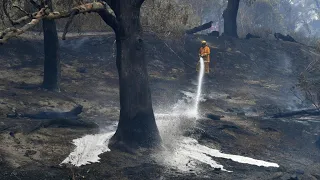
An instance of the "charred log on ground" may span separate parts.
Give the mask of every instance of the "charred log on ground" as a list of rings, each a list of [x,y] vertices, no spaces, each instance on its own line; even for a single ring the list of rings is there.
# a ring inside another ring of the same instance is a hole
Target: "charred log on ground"
[[[246,36],[246,39],[258,38],[262,38],[259,36],[257,36],[250,33],[249,32]]]
[[[320,135],[315,143],[319,150],[320,150]]]
[[[16,112],[13,114],[7,114],[7,117],[12,118],[22,117],[26,118],[37,119],[77,119],[79,114],[81,114],[83,111],[83,106],[79,105],[77,106],[71,110],[66,112],[45,111],[42,111],[38,113],[30,113],[20,114],[17,112]]]
[[[225,116],[219,115],[217,115],[209,113],[205,115],[207,118],[214,120],[219,120]]]
[[[293,42],[298,42],[296,41],[295,40],[295,39],[289,35],[284,36],[283,34],[279,33],[274,33],[274,37],[278,40],[280,39],[284,41]]]
[[[213,31],[207,35],[211,36],[218,37],[220,36],[220,35],[219,31]]]
[[[186,31],[186,34],[193,34],[207,29],[211,28],[213,22],[211,21],[209,22],[204,24],[193,28]]]
[[[276,114],[271,117],[275,118],[280,118],[291,117],[299,115],[317,116],[320,116],[320,111],[317,109],[311,109],[307,110],[295,111],[289,112],[285,112]]]
[[[77,106],[71,110],[66,112],[45,111],[43,111],[38,113],[34,113],[34,114],[30,113],[20,114],[16,112],[13,114],[7,114],[8,119],[9,118],[29,118],[33,120],[41,120],[41,123],[31,130],[31,132],[32,132],[41,128],[46,128],[55,125],[59,127],[75,127],[92,128],[96,128],[100,127],[95,123],[94,122],[90,122],[84,121],[79,119],[81,118],[77,116],[82,113],[83,107],[80,105]]]

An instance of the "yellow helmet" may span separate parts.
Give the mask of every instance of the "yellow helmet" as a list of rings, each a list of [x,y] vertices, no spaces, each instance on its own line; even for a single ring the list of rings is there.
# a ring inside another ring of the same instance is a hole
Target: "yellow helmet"
[[[203,40],[204,41],[201,41],[202,44],[206,44],[207,42]]]

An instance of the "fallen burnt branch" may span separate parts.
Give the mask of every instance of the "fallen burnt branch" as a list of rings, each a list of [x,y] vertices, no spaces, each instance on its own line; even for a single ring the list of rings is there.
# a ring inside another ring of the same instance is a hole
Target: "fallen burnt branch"
[[[246,36],[246,39],[258,38],[262,38],[259,36],[257,36],[250,33],[249,32]]]
[[[79,114],[83,112],[82,111],[83,107],[80,105],[78,105],[70,111],[66,112],[41,112],[34,114],[20,114],[19,117],[25,117],[33,119],[76,119]]]
[[[295,116],[300,115],[316,116],[320,116],[320,111],[317,109],[309,109],[307,110],[293,111],[291,112],[279,113],[272,116],[274,118],[282,118]]]
[[[77,118],[72,119],[68,118],[70,119],[56,119],[46,120],[39,124],[37,127],[33,128],[32,132],[33,131],[35,131],[41,128],[47,128],[51,126],[66,127],[72,127],[89,128],[97,128],[99,127],[96,123],[92,122],[88,122],[81,120]]]
[[[274,33],[274,37],[278,40],[280,39],[284,41],[293,42],[297,42],[294,38],[289,35],[284,36],[283,34],[279,33]]]
[[[219,119],[223,118],[225,117],[221,115],[217,115],[209,113],[205,115],[207,118],[214,120],[221,120]]]
[[[31,132],[35,131],[43,127],[44,128],[55,125],[59,127],[73,127],[94,128],[98,128],[97,124],[93,122],[87,122],[79,119],[78,115],[83,112],[82,111],[83,107],[80,105],[78,105],[70,111],[64,112],[53,112],[55,111],[49,112],[41,112],[33,114],[27,114],[29,113],[23,114],[17,114],[19,113],[12,114],[8,114],[7,117],[12,118],[16,118],[20,117],[33,119],[36,120],[42,120],[41,123],[34,128],[29,132]]]
[[[320,138],[319,136],[316,142],[315,141],[316,146],[320,149]]]
[[[70,128],[74,127],[81,128],[99,128],[99,127],[96,123],[92,122],[88,122],[81,120],[77,118],[73,118],[75,119],[58,119],[42,120],[41,123],[40,123],[31,129],[30,129],[25,133],[31,133],[38,130],[42,128],[47,128],[53,126],[55,126],[59,128]]]
[[[213,22],[211,21],[209,22],[204,24],[200,26],[192,28],[192,29],[186,31],[186,34],[193,34],[197,32],[205,30],[211,28]]]
[[[30,15],[27,15],[17,20],[13,21],[15,25],[16,24],[20,24],[25,21],[29,19],[33,19],[31,21],[20,28],[15,28],[13,27],[5,29],[3,32],[0,32],[0,44],[4,43],[9,39],[13,37],[15,37],[25,32],[30,29],[36,25],[43,19],[47,19],[51,20],[65,18],[74,16],[78,14],[80,14],[92,12],[96,12],[105,11],[109,14],[112,14],[111,10],[107,9],[107,5],[105,3],[101,2],[95,2],[91,3],[83,4],[81,5],[73,8],[69,11],[61,12],[51,12],[49,8],[47,7],[42,8],[37,12],[34,13]]]

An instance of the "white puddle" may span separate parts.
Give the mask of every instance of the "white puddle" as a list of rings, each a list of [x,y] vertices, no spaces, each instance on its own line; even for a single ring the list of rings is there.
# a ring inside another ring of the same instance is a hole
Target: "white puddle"
[[[228,171],[223,168],[223,166],[219,164],[210,157],[213,157],[222,158],[231,160],[239,163],[265,167],[279,167],[279,165],[278,164],[260,160],[254,159],[253,158],[236,155],[222,153],[218,150],[209,148],[209,147],[199,144],[197,140],[190,138],[184,137],[179,144],[179,151],[182,151],[182,155],[183,154],[194,160],[207,164],[214,168],[220,168],[221,170]]]
[[[110,138],[114,135],[115,131],[114,132],[102,133],[104,134],[87,135],[81,138],[75,139],[73,140],[73,144],[77,146],[74,150],[62,163],[63,164],[69,163],[75,166],[80,166],[99,162],[100,158],[99,157],[100,154],[110,151],[109,147],[108,149],[108,145]]]
[[[157,123],[162,134],[166,139],[164,142],[167,146],[167,150],[161,152],[153,155],[156,161],[163,165],[171,167],[181,171],[186,172],[191,170],[196,171],[201,169],[199,165],[202,164],[207,164],[213,168],[217,168],[223,171],[232,172],[232,171],[227,170],[220,164],[211,158],[213,157],[229,159],[239,163],[265,167],[279,167],[279,165],[275,163],[264,161],[242,156],[222,153],[218,150],[199,144],[197,140],[189,137],[181,136],[179,133],[170,135],[168,134],[178,127],[167,130],[168,126],[172,126],[166,121],[158,120]],[[116,131],[111,131],[111,132],[93,135],[89,135],[73,140],[73,143],[77,146],[74,150],[61,164],[69,163],[75,166],[80,166],[99,162],[99,155],[110,150],[108,147],[109,140]],[[173,121],[176,118],[172,118]],[[167,136],[163,135],[167,133]]]

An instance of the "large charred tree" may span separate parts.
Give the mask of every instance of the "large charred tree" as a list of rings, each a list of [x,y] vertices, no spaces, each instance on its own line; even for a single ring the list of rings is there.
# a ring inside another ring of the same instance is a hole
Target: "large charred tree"
[[[237,29],[237,17],[239,6],[239,4],[240,0],[228,0],[227,8],[225,9],[223,13],[224,23],[224,35],[238,38]]]
[[[109,144],[115,146],[123,144],[134,146],[153,147],[158,145],[161,140],[156,124],[152,105],[151,96],[148,79],[147,66],[145,58],[145,49],[142,34],[142,28],[140,22],[140,9],[144,0],[109,0],[107,2],[113,10],[116,16],[113,21],[109,22],[109,17],[104,11],[99,13],[103,20],[113,28],[116,35],[117,55],[116,62],[119,76],[120,98],[120,117],[117,130]]]
[[[59,42],[58,35],[57,33],[55,20],[51,19],[44,19],[42,20],[43,24],[44,46],[44,52],[45,56],[44,63],[44,74],[42,86],[43,88],[54,91],[59,91],[60,87],[60,79],[61,75],[59,51]],[[46,0],[47,4],[46,5],[48,6],[49,10],[53,11],[52,2],[51,0]]]
[[[148,79],[147,66],[145,58],[145,49],[142,34],[142,28],[140,22],[140,9],[144,0],[104,0],[104,2],[97,2],[84,4],[74,8],[67,12],[46,12],[47,8],[43,8],[39,11],[33,14],[31,22],[18,29],[9,28],[0,33],[0,43],[4,43],[10,38],[21,34],[37,24],[42,19],[55,19],[71,17],[78,14],[89,12],[97,12],[105,22],[114,30],[116,38],[117,52],[116,62],[119,76],[120,100],[120,117],[117,131],[110,141],[110,145],[114,147],[124,146],[135,147],[154,147],[158,146],[161,140],[156,124],[152,105],[151,96]],[[24,17],[16,21],[22,22],[29,17]]]

